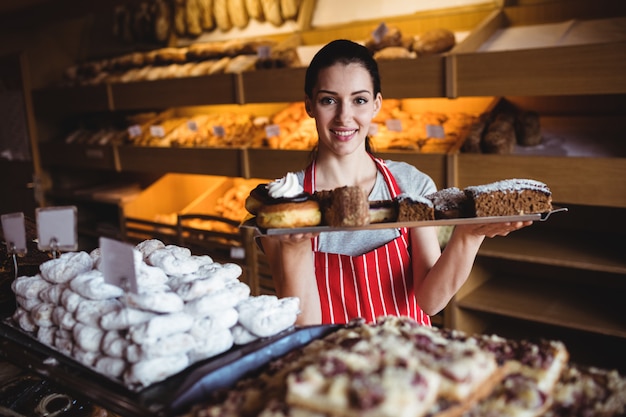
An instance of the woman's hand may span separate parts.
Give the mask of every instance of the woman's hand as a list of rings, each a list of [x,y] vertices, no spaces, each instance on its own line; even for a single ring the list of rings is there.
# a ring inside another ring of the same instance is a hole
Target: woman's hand
[[[456,226],[459,231],[465,234],[477,236],[483,236],[491,238],[498,236],[507,236],[509,233],[531,225],[534,221],[518,221],[516,222],[488,223],[477,224],[461,225]]]
[[[319,235],[319,232],[314,233],[304,233],[286,234],[274,236],[271,237],[278,239],[282,244],[291,245],[296,245],[306,241],[310,242],[311,239],[316,237]]]

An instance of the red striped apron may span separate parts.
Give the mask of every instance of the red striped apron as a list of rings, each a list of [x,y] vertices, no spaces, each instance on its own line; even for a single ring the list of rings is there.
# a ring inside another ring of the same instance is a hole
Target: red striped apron
[[[313,239],[313,245],[317,285],[320,297],[322,314],[322,323],[346,323],[359,316],[369,322],[375,321],[377,317],[388,315],[407,316],[412,318],[422,325],[431,326],[430,317],[421,310],[415,298],[410,255],[409,233],[407,228],[401,228],[399,237],[376,249],[359,256],[352,256],[320,252],[318,248],[318,238]],[[381,159],[373,158],[384,178],[393,199],[400,194],[401,190],[385,163]],[[305,170],[304,183],[304,190],[310,193],[315,191],[315,161]]]

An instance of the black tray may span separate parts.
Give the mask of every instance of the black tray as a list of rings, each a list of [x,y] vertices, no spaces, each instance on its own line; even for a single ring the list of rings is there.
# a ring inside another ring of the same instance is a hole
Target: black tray
[[[264,338],[243,346],[237,346],[219,356],[195,363],[183,371],[164,380],[136,392],[128,388],[120,381],[109,378],[85,366],[71,358],[39,342],[31,335],[14,326],[10,317],[0,322],[0,355],[16,365],[26,368],[45,378],[56,382],[73,394],[90,400],[111,411],[127,417],[162,416],[172,416],[182,414],[195,404],[202,403],[212,391],[227,388],[246,375],[254,373],[269,362],[328,334],[336,330],[340,326],[328,325],[301,327],[293,327],[269,338]]]

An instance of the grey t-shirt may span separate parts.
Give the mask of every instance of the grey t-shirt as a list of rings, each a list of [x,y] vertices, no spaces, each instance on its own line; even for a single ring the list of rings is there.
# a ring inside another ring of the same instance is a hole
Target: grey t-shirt
[[[352,256],[358,256],[377,248],[391,241],[399,236],[399,229],[380,229],[374,230],[347,232],[324,232],[319,235],[319,250],[323,252],[342,254]],[[410,196],[424,196],[436,191],[436,186],[433,180],[427,175],[408,163],[398,161],[386,160],[385,162],[395,179],[402,192]],[[391,200],[391,195],[383,176],[379,170],[373,189],[368,197],[369,201],[378,200]],[[300,184],[304,183],[304,170],[297,173]]]

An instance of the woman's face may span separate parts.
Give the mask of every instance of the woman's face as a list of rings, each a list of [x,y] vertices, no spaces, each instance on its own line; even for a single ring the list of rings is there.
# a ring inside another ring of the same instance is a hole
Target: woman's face
[[[359,64],[336,64],[320,71],[311,97],[306,99],[306,104],[309,115],[315,118],[319,139],[319,148],[325,147],[337,155],[348,155],[363,146],[367,135],[371,121],[381,107],[382,98],[381,94],[374,95],[372,82],[369,72]]]

